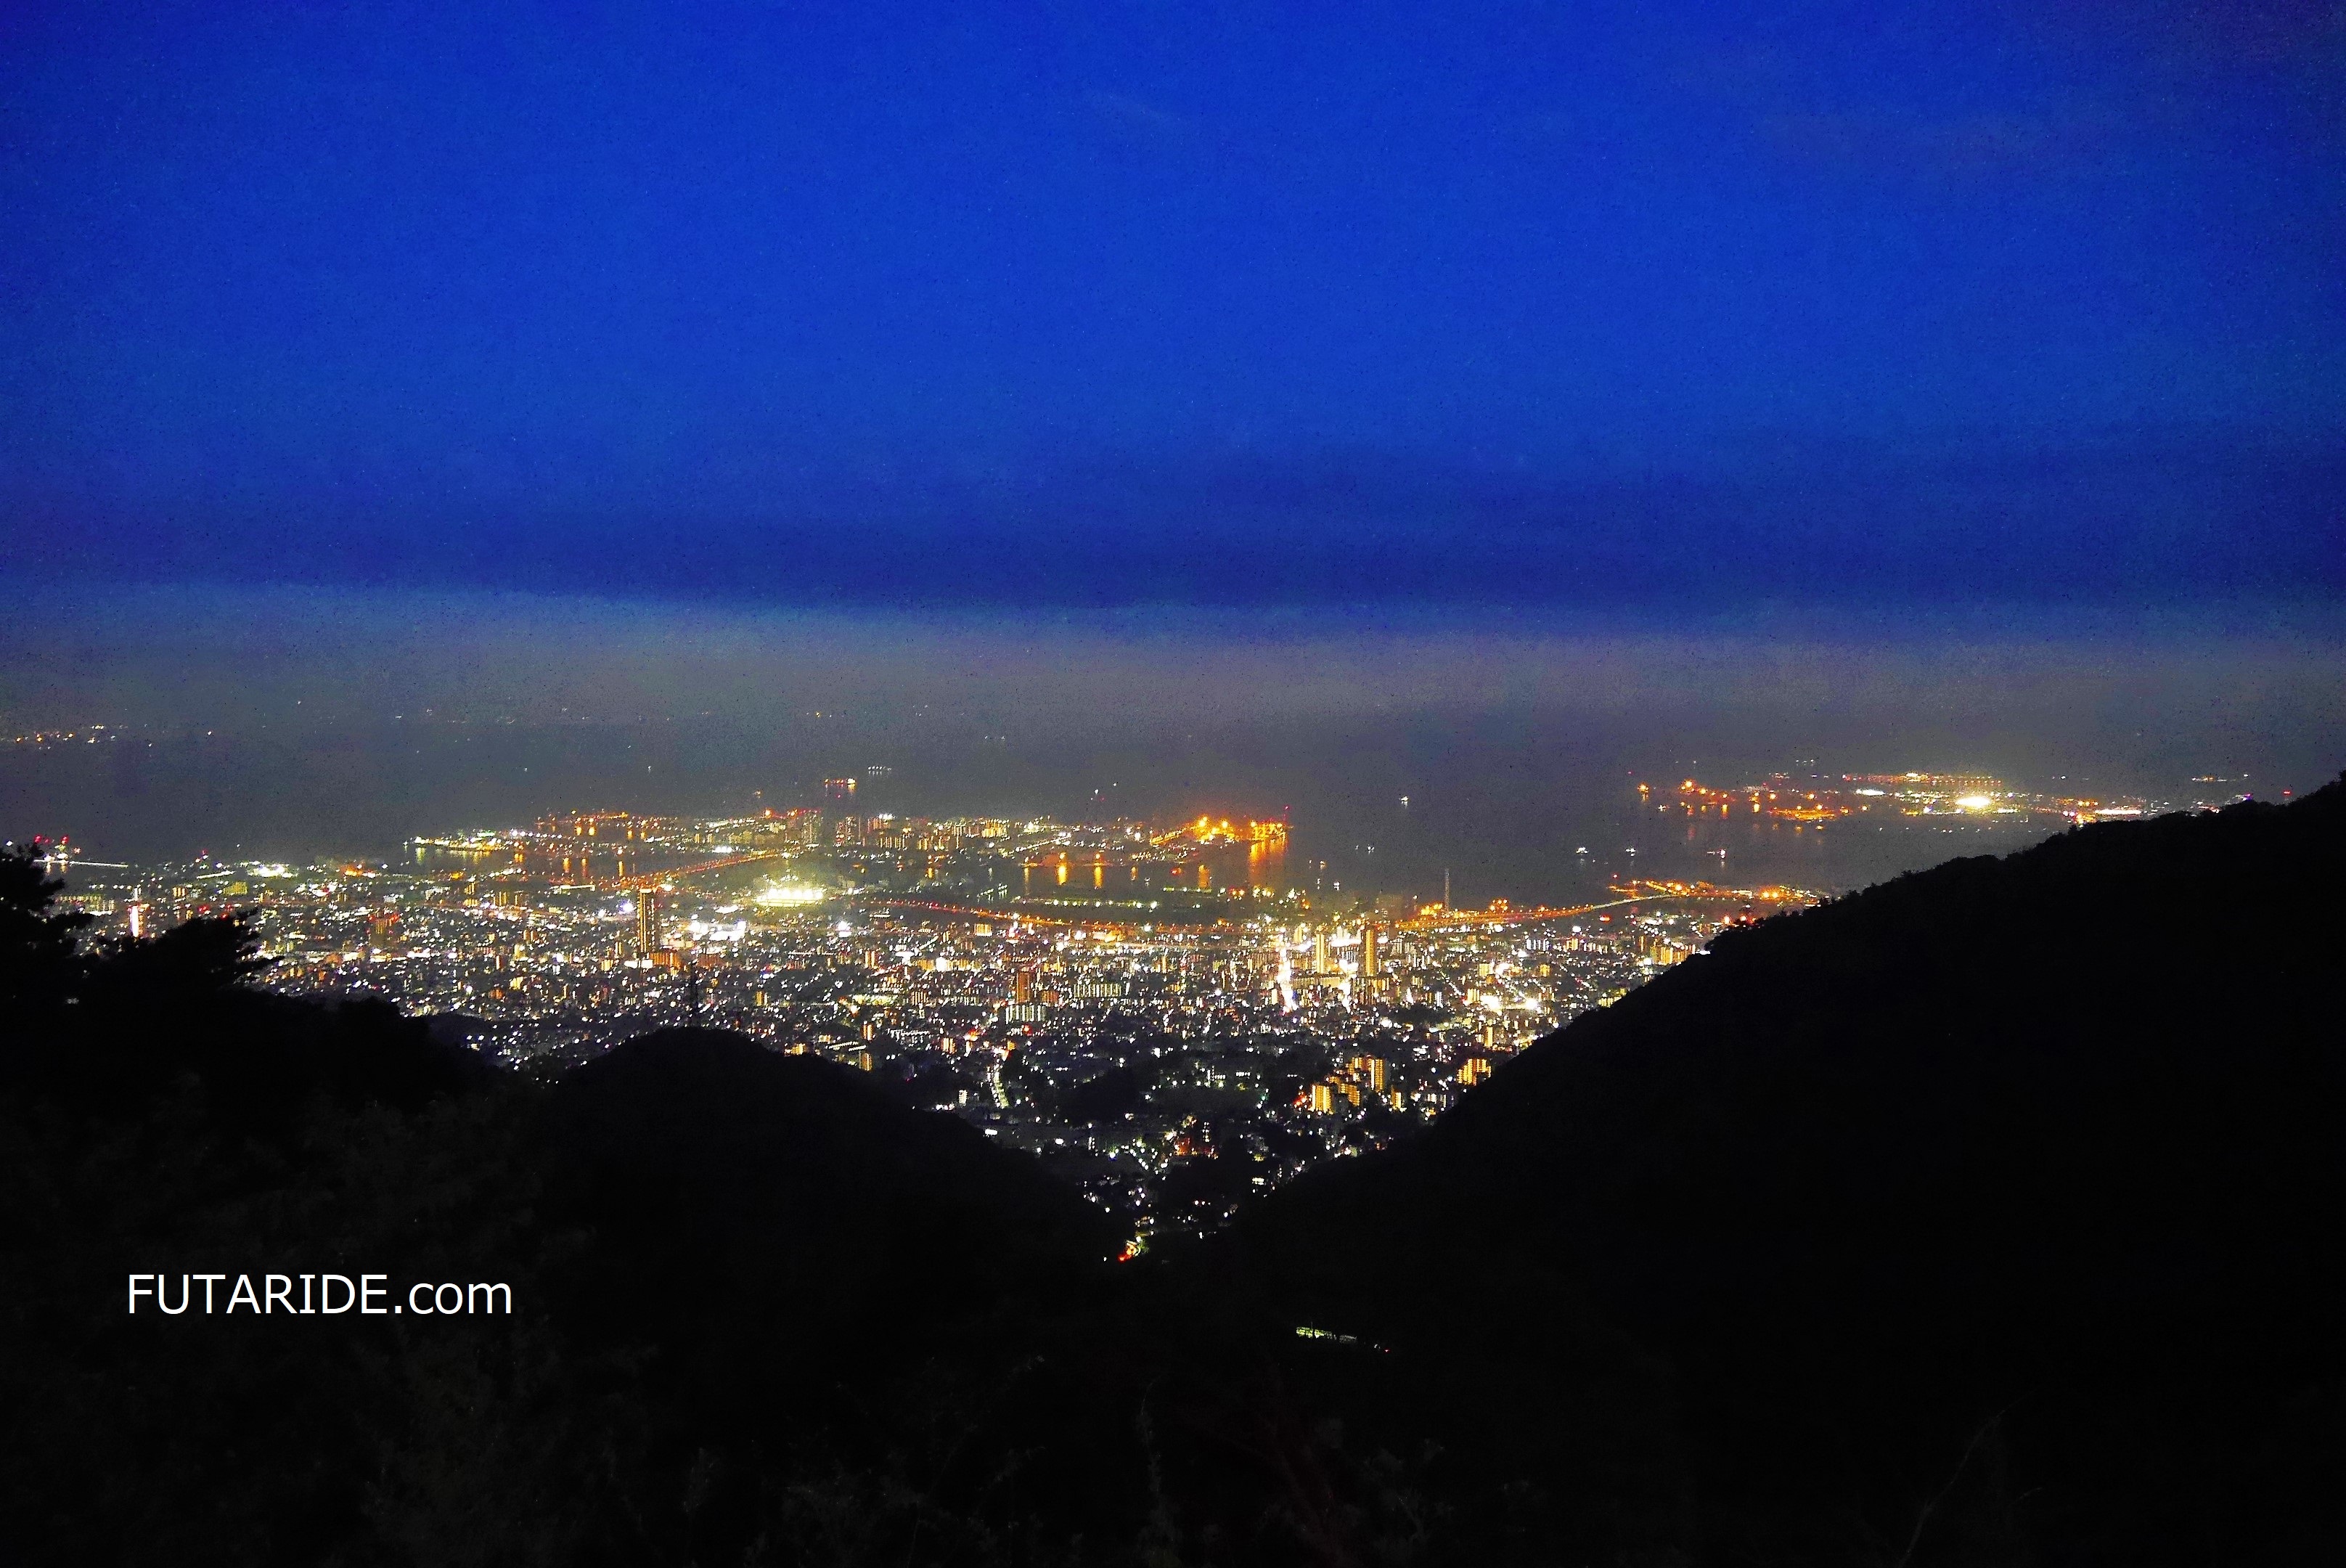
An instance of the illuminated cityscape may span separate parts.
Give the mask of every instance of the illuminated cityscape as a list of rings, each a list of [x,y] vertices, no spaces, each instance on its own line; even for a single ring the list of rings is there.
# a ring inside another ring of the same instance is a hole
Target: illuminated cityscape
[[[2166,808],[2135,796],[2091,796],[2019,789],[1988,775],[1909,772],[1901,774],[1841,775],[1832,779],[1800,778],[1782,773],[1731,788],[1708,787],[1690,778],[1667,792],[1641,784],[1638,792],[1663,812],[1729,819],[1742,815],[1807,825],[1864,818],[1950,818],[1971,820],[2023,820],[2066,825],[2136,819]],[[2192,780],[2208,786],[2229,781],[2211,776]]]
[[[575,1063],[662,1025],[718,1026],[869,1072],[910,1104],[961,1116],[1046,1165],[1130,1224],[1137,1247],[1160,1230],[1217,1227],[1244,1197],[1323,1161],[1379,1148],[1436,1117],[1529,1043],[1703,950],[1719,930],[1820,899],[1800,888],[1617,874],[1605,892],[1566,905],[1450,907],[1446,872],[1437,899],[1331,882],[1311,861],[1289,867],[1289,822],[1209,813],[1178,821],[917,815],[867,809],[886,768],[821,780],[819,805],[698,819],[605,809],[547,813],[525,826],[417,836],[396,857],[295,863],[212,857],[136,867],[54,851],[98,934],[150,935],[192,917],[241,912],[261,941],[270,988],[324,998],[379,997],[424,1019],[437,1036],[509,1062]],[[1640,782],[1625,798],[1634,816],[1800,834],[1857,827],[2024,835],[2172,809],[2146,798],[2021,788],[1982,773],[1774,774],[1737,785]],[[2195,809],[2239,799],[2241,779],[2194,778]],[[79,744],[119,731],[93,726],[26,743]]]
[[[1695,953],[1723,926],[1811,901],[1802,891],[1660,881],[1625,883],[1590,905],[1455,910],[1402,895],[1315,895],[1286,878],[1287,823],[1202,817],[1177,823],[912,817],[838,810],[852,787],[828,790],[832,806],[700,820],[599,810],[547,816],[525,828],[417,838],[399,862],[191,862],[141,868],[75,864],[76,900],[107,930],[153,932],[194,916],[243,911],[262,940],[270,985],[295,994],[382,997],[430,1020],[434,1032],[508,1060],[576,1060],[661,1024],[717,1025],[879,1074],[916,1105],[958,1114],[1047,1165],[1133,1224],[1136,1247],[1158,1228],[1218,1225],[1243,1197],[1325,1159],[1372,1150],[1437,1115],[1529,1042]]]

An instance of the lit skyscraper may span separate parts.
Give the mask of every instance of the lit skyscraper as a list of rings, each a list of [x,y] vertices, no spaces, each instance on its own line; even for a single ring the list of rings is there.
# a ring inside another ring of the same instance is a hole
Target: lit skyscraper
[[[662,948],[658,893],[646,889],[638,896],[636,911],[639,955],[648,960]]]

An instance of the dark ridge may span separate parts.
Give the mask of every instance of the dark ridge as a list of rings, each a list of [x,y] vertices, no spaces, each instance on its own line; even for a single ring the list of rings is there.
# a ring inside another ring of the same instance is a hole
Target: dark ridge
[[[1656,1369],[1678,1410],[1698,1556],[1716,1562],[2274,1562],[2346,1539],[2346,1049],[2339,988],[2346,903],[2346,782],[2298,802],[2080,830],[2010,858],[1962,860],[1749,931],[1526,1052],[1413,1147],[1307,1178],[1245,1218],[1237,1250],[1285,1315],[1390,1347],[1401,1361],[1504,1344],[1490,1387],[1416,1420],[1477,1422],[1451,1433],[1503,1480],[1588,1426],[1594,1369]],[[1510,1400],[1510,1381],[1558,1391],[1546,1410]]]
[[[579,1318],[620,1335],[673,1343],[727,1369],[712,1375],[738,1383],[737,1354],[776,1365],[813,1358],[835,1368],[897,1341],[979,1316],[1001,1297],[1104,1263],[1117,1240],[1111,1222],[1027,1156],[1000,1149],[959,1118],[901,1106],[866,1074],[812,1056],[780,1054],[745,1036],[712,1030],[665,1029],[631,1041],[569,1074],[554,1093],[550,1115],[560,1208],[593,1223],[599,1247],[579,1282]]]
[[[322,1098],[345,1110],[377,1105],[412,1113],[441,1098],[478,1091],[501,1075],[491,1063],[380,999],[300,1000],[254,990],[247,983],[267,969],[248,926],[234,917],[196,919],[146,941],[107,943],[87,954],[66,948],[42,949],[15,1005],[0,1007],[0,1083],[102,1118],[144,1115],[160,1100],[198,1089],[214,1111],[252,1130],[289,1128],[312,1100]]]
[[[1037,1166],[846,1069],[714,1031],[660,1031],[555,1079],[497,1072],[386,1007],[294,1003],[248,987],[250,950],[230,926],[87,953],[27,862],[0,863],[0,1538],[26,1563],[707,1563],[1801,1565],[2292,1563],[2339,1558],[2346,1452],[2346,1047],[2338,1021],[2346,789],[2300,802],[2079,831],[2005,860],[1964,860],[1746,932],[1525,1054],[1414,1145],[1336,1165],[1256,1207],[1226,1238],[1111,1268],[1112,1226]],[[124,1312],[125,1270],[322,1271],[511,1287],[512,1315],[282,1319]]]
[[[498,1072],[383,1003],[302,1002],[253,991],[250,938],[224,921],[85,953],[26,856],[0,865],[0,1532],[9,1562],[364,1563],[740,1561],[762,1539],[783,1559],[933,1561],[1017,1530],[1064,1533],[1053,1500],[1005,1485],[999,1446],[967,1434],[1025,1414],[1038,1315],[1094,1296],[1115,1228],[1072,1191],[954,1118],[903,1108],[862,1074],[722,1033],[671,1030],[634,1041],[558,1080]],[[234,1278],[329,1272],[385,1281],[379,1316],[230,1313]],[[127,1310],[128,1273],[219,1271],[214,1311]],[[465,1316],[403,1316],[406,1285],[460,1284]],[[474,1285],[509,1290],[512,1311],[473,1315]]]
[[[1036,1397],[1019,1363],[1035,1351],[1033,1323],[1089,1296],[1118,1238],[1116,1226],[1026,1155],[1000,1149],[955,1116],[905,1107],[864,1073],[718,1030],[665,1029],[630,1041],[566,1075],[547,1105],[546,1221],[578,1243],[547,1275],[547,1306],[573,1337],[582,1363],[609,1355],[648,1396],[639,1433],[648,1472],[688,1478],[710,1466],[683,1538],[708,1561],[735,1556],[773,1523],[778,1499],[815,1474],[884,1475],[923,1422],[957,1432],[1000,1424],[1003,1390]],[[980,1442],[964,1468],[981,1477],[998,1474],[1000,1456]],[[934,1510],[959,1481],[933,1470],[921,1507]]]

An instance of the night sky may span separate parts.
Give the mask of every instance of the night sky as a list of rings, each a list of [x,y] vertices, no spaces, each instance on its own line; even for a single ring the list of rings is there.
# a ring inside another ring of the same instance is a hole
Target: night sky
[[[80,580],[483,588],[768,604],[1527,603],[1662,607],[1808,601],[2154,604],[2346,596],[2346,12],[2329,1],[1918,5],[1399,7],[1141,4],[951,6],[11,5],[0,27],[0,524],[15,572]]]

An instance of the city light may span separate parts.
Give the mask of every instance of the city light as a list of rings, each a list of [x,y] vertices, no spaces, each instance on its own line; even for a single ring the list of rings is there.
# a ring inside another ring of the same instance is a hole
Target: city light
[[[1412,891],[1360,891],[1288,865],[1289,823],[1203,811],[1173,822],[919,816],[860,810],[842,788],[827,806],[701,819],[604,810],[554,813],[526,826],[420,836],[399,861],[224,862],[127,868],[75,859],[76,901],[106,934],[154,933],[195,915],[240,910],[264,941],[268,984],[292,993],[382,996],[419,1015],[445,1014],[474,1048],[511,1060],[576,1061],[654,1027],[689,1023],[737,1031],[780,1050],[874,1074],[1041,1159],[1147,1236],[1221,1224],[1236,1198],[1167,1200],[1188,1161],[1239,1159],[1250,1191],[1279,1184],[1319,1161],[1372,1150],[1441,1114],[1535,1041],[1704,952],[1718,932],[1816,901],[1800,888],[1627,874],[1658,848],[1623,845],[1609,891],[1564,908],[1498,898],[1474,909]],[[1939,833],[2133,817],[2158,809],[2143,799],[2035,793],[1985,776],[1912,773],[1637,787],[1623,809],[1750,833],[1810,833],[1871,820]],[[1089,1108],[1093,1083],[1128,1082],[1112,1118]]]
[[[1698,883],[1627,883],[1594,905],[1603,915],[1499,900],[1468,911],[1408,893],[1352,895],[1289,878],[1286,822],[1203,812],[1174,823],[923,817],[854,810],[843,788],[827,807],[700,820],[598,809],[546,815],[527,826],[421,836],[397,862],[200,864],[127,869],[112,896],[94,882],[84,903],[128,933],[237,907],[262,938],[269,985],[296,994],[382,996],[417,1015],[444,1015],[474,1048],[514,1061],[577,1061],[654,1027],[698,1023],[878,1075],[1040,1158],[1147,1237],[1219,1225],[1237,1198],[1167,1199],[1189,1161],[1243,1161],[1248,1191],[1277,1185],[1319,1161],[1378,1147],[1442,1113],[1504,1060],[1582,1012],[1606,1005],[1699,949],[1717,930],[1798,900]],[[1114,1117],[1086,1108],[1092,1084],[1112,1072],[1134,1084]]]

